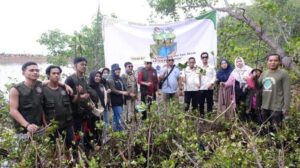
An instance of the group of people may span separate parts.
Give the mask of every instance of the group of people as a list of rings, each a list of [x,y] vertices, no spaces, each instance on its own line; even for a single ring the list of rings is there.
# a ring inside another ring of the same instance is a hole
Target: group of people
[[[225,115],[226,118],[232,118],[235,113],[233,112],[237,112],[239,118],[243,121],[252,121],[261,124],[270,121],[274,125],[280,124],[284,117],[288,112],[290,104],[291,95],[290,88],[290,79],[288,73],[284,70],[280,68],[281,62],[280,56],[277,54],[271,54],[266,56],[267,66],[267,70],[263,71],[257,68],[253,69],[245,64],[244,60],[241,57],[237,57],[234,62],[235,68],[232,68],[229,62],[225,59],[221,60],[220,65],[221,69],[217,72],[217,83],[219,83],[218,107],[219,111],[223,111],[232,106]]]
[[[161,96],[166,109],[170,100],[178,98],[180,92],[184,93],[185,110],[199,111],[200,117],[204,118],[213,111],[214,99],[213,100],[214,90],[218,89],[218,112],[226,111],[225,118],[233,119],[236,111],[241,120],[253,120],[259,123],[269,120],[273,123],[278,124],[288,112],[291,94],[290,89],[289,77],[286,71],[280,69],[280,56],[276,54],[267,55],[267,62],[268,70],[253,69],[246,65],[241,57],[237,57],[234,62],[235,68],[225,59],[220,60],[220,68],[217,72],[214,67],[208,64],[209,53],[203,52],[200,56],[202,62],[201,66],[196,65],[196,58],[190,57],[187,62],[187,67],[181,70],[175,65],[174,57],[167,57],[165,66],[159,73],[152,66],[152,59],[145,59],[143,68],[139,70],[136,76],[132,62],[124,63],[125,73],[121,75],[121,68],[119,64],[113,64],[110,69],[106,68],[90,72],[88,80],[85,75],[87,68],[87,60],[83,57],[76,57],[73,61],[75,72],[66,79],[64,84],[60,82],[62,70],[59,66],[51,65],[46,69],[47,81],[43,82],[39,81],[39,68],[35,62],[28,62],[22,65],[22,70],[25,80],[11,88],[9,95],[10,114],[14,120],[17,133],[35,133],[42,127],[55,123],[57,128],[52,138],[56,139],[63,134],[67,148],[82,142],[87,149],[92,149],[92,142],[103,143],[103,136],[108,127],[112,125],[113,131],[122,131],[125,127],[125,123],[129,124],[138,120],[136,113],[136,102],[140,100],[148,105],[148,109],[142,112],[142,120],[146,119],[151,103]],[[104,123],[104,131],[98,128],[97,124],[102,119]],[[93,110],[103,108],[102,115],[95,114]],[[113,114],[111,124],[110,117],[110,110]]]

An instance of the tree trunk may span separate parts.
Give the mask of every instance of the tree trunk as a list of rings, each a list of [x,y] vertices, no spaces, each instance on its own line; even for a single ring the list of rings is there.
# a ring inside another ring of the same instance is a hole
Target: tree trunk
[[[230,16],[238,20],[247,24],[251,29],[255,31],[256,35],[270,47],[274,50],[274,52],[280,55],[282,62],[283,66],[287,68],[291,68],[295,65],[292,64],[292,59],[286,55],[286,54],[282,47],[277,43],[269,36],[268,36],[266,32],[262,30],[262,28],[255,23],[252,19],[246,18],[244,14],[244,9],[240,9],[243,11],[243,13],[235,11],[231,8],[230,7],[224,8],[216,8],[210,5],[208,6],[214,10],[228,13]]]

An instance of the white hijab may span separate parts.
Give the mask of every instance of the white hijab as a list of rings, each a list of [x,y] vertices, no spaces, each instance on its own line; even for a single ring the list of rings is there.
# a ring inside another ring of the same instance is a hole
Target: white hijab
[[[235,80],[236,80],[241,83],[246,83],[246,78],[248,77],[252,70],[252,68],[246,65],[243,59],[244,58],[238,57],[237,57],[234,62],[235,66],[235,68],[232,72],[233,77],[234,75]],[[242,63],[242,67],[240,69],[237,65],[237,60],[240,59]]]

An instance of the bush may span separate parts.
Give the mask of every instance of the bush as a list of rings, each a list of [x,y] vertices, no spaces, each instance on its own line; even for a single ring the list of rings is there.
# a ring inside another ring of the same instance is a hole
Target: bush
[[[12,167],[59,167],[72,166],[83,167],[87,166],[92,167],[180,167],[282,167],[286,166],[291,167],[298,167],[300,164],[300,153],[299,142],[300,128],[298,125],[300,121],[300,114],[294,109],[291,110],[289,117],[285,119],[281,127],[276,133],[262,134],[263,127],[251,122],[242,122],[237,119],[231,121],[227,121],[220,119],[215,122],[207,122],[199,119],[195,113],[191,112],[185,113],[181,104],[173,101],[167,110],[163,110],[162,105],[153,104],[147,120],[128,125],[126,131],[120,132],[115,132],[109,131],[110,139],[108,142],[99,146],[94,145],[95,150],[85,154],[82,150],[70,152],[65,150],[62,139],[53,144],[48,136],[53,128],[53,126],[47,128],[46,134],[42,136],[33,136],[33,141],[23,140],[17,140],[12,129],[7,128],[7,115],[3,115],[7,110],[7,104],[1,107],[1,122],[1,135],[0,148],[8,151],[9,155],[6,157],[0,155],[2,165],[6,161]],[[99,129],[102,129],[104,123],[98,123]]]

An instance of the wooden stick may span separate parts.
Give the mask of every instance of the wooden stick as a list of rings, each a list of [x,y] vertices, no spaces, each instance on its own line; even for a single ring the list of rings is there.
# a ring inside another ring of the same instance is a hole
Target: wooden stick
[[[58,138],[57,140],[56,138],[56,144],[58,151],[57,150],[58,154],[59,164],[59,168],[61,168],[61,161],[62,163],[61,154],[61,148],[59,142]]]
[[[185,155],[194,165],[194,167],[198,167],[197,168],[200,166],[191,158],[193,157],[189,156],[188,152],[175,140],[173,139],[172,141],[179,149],[183,151]]]
[[[150,150],[150,146],[151,132],[152,122],[149,127],[148,136],[148,145],[147,149],[148,147],[147,154],[147,168],[149,168],[149,164]]]
[[[255,156],[256,163],[259,168],[263,168],[263,166],[262,166],[260,158],[257,156],[259,155],[255,146],[252,142],[252,139],[251,139],[249,134],[248,134],[244,128],[236,126],[237,129],[243,132],[246,136],[251,147],[252,152],[254,153],[254,158]]]
[[[127,163],[127,160],[125,156],[124,155],[123,150],[122,152],[119,148],[118,150],[119,154],[123,160],[123,161]]]
[[[233,104],[233,102],[231,102],[231,104],[226,108],[228,109],[226,109],[221,113],[213,120],[210,120],[199,117],[197,117],[185,114],[185,116],[192,118],[193,118],[203,121],[210,123],[214,123],[218,119],[230,109]]]

